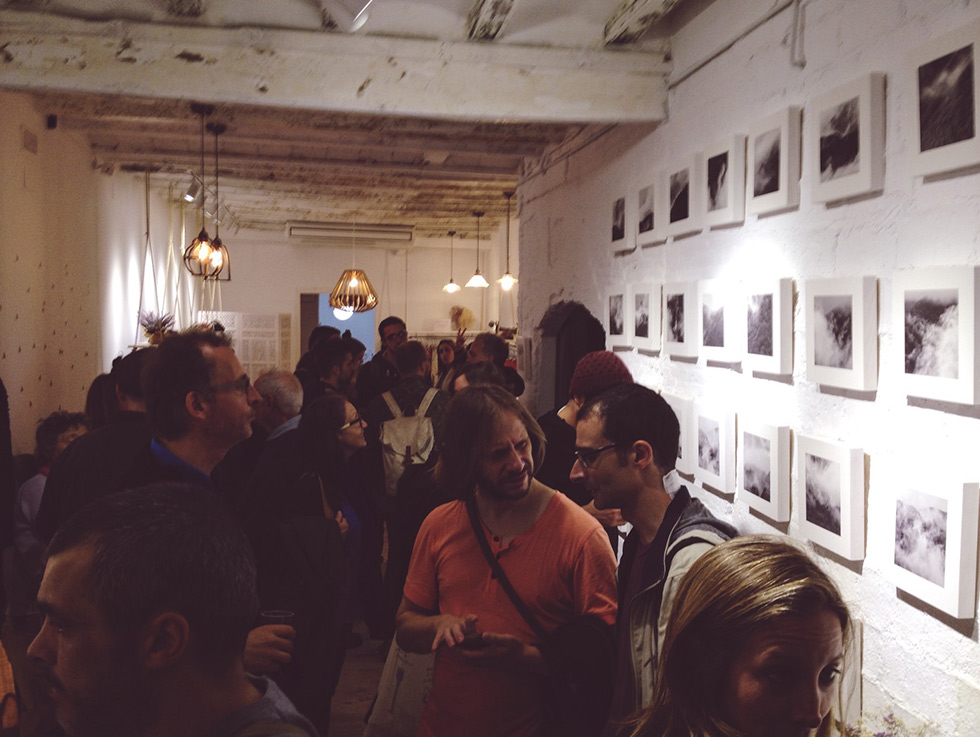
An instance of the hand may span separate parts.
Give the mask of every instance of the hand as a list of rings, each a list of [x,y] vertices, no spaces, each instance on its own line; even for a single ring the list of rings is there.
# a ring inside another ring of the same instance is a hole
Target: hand
[[[336,512],[335,519],[340,529],[340,532],[343,538],[346,538],[349,530],[349,523],[344,517],[341,511]]]
[[[443,646],[454,648],[468,636],[476,635],[476,623],[478,616],[470,614],[463,618],[451,615],[446,615],[440,618],[436,626],[436,633],[430,650],[434,651]]]
[[[465,338],[466,328],[464,327],[457,330],[456,342],[456,346],[457,350],[462,349],[465,345]]]
[[[276,625],[265,625],[254,628],[248,633],[244,656],[244,663],[246,671],[260,675],[278,672],[283,665],[291,662],[296,630],[290,625],[278,624]]]
[[[606,527],[618,527],[626,522],[619,509],[610,509],[600,510],[596,508],[594,500],[582,508]]]
[[[546,672],[543,658],[538,647],[528,645],[513,635],[483,632],[481,636],[482,647],[471,649],[455,649],[459,657],[468,664],[490,667],[500,667],[535,672],[541,674]]]

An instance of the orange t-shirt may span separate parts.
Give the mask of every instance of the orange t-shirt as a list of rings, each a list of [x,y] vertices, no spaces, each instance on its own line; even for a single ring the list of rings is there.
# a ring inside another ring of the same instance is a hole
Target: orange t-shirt
[[[519,596],[548,630],[578,614],[594,614],[613,625],[616,613],[615,559],[607,537],[598,522],[561,494],[556,492],[536,524],[505,547],[484,527],[490,546]],[[514,635],[527,644],[537,639],[495,578],[476,540],[464,503],[456,501],[440,506],[427,517],[417,538],[404,591],[405,597],[422,609],[460,616],[478,614],[477,630]],[[540,675],[465,664],[452,649],[442,648],[437,654],[432,690],[420,721],[418,735],[438,737],[501,737],[538,737],[542,730],[543,700]]]

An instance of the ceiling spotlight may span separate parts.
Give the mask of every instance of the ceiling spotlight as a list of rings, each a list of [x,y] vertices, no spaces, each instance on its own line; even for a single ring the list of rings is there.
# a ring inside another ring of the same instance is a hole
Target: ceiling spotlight
[[[183,196],[184,201],[190,203],[197,204],[203,193],[203,189],[199,181],[195,177]]]

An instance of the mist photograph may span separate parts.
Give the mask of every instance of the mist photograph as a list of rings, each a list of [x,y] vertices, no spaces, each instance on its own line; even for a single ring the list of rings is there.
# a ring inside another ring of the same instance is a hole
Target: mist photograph
[[[690,169],[684,168],[679,171],[672,173],[669,178],[670,205],[669,210],[669,222],[674,223],[687,219],[690,215]]]
[[[947,500],[920,491],[904,490],[896,501],[895,538],[895,564],[939,586],[944,586],[947,542]]]
[[[685,341],[684,318],[684,293],[668,294],[666,298],[667,322],[667,340],[678,343],[682,343]]]
[[[707,211],[713,211],[720,210],[727,207],[729,199],[728,152],[726,151],[709,158],[707,162]]]
[[[640,338],[648,338],[650,334],[649,305],[650,294],[646,293],[634,294],[634,336]]]
[[[773,296],[770,292],[762,294],[749,295],[747,301],[747,352],[756,355],[773,356],[773,337],[774,333],[773,318]]]
[[[724,347],[724,299],[722,295],[707,293],[702,296],[702,344],[707,347]]]
[[[848,295],[822,295],[814,297],[813,319],[814,353],[814,363],[820,366],[849,369],[853,368],[853,333],[852,329],[853,315],[852,297]]]
[[[609,295],[609,325],[608,327],[610,335],[620,336],[624,334],[624,296],[621,294]]]
[[[804,452],[805,460],[805,496],[806,520],[836,535],[841,535],[841,490],[840,486],[841,470],[839,462]]]
[[[819,116],[820,136],[820,182],[826,182],[854,174],[860,170],[859,131],[859,99],[856,97],[831,108],[821,111]]]
[[[625,198],[619,198],[614,201],[613,206],[612,233],[612,241],[617,241],[625,238]]]
[[[771,443],[768,439],[744,431],[743,436],[742,456],[744,487],[746,491],[766,501],[771,501],[771,469],[772,465],[771,452]]]
[[[638,232],[642,234],[652,231],[654,227],[654,213],[653,190],[652,185],[639,189],[638,198]]]
[[[718,422],[708,417],[698,416],[698,466],[716,476],[720,476],[720,426]]]
[[[753,164],[754,168],[754,175],[753,196],[758,197],[779,191],[780,147],[781,141],[780,128],[776,128],[758,135],[755,139]]]
[[[959,357],[959,303],[959,291],[954,289],[906,290],[904,299],[905,309],[904,319],[905,331],[905,373],[911,374],[958,379]]]
[[[974,138],[976,134],[975,108],[974,69],[973,48],[971,44],[918,67],[918,82],[920,149],[923,152]]]

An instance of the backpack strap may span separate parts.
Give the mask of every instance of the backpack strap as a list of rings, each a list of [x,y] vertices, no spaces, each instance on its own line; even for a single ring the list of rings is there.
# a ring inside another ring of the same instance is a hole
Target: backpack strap
[[[423,398],[416,411],[416,416],[423,417],[425,416],[433,399],[437,396],[438,392],[437,388],[429,388]]]
[[[399,419],[404,415],[395,400],[391,392],[387,391],[381,395],[384,399],[388,407],[392,414],[394,419]]]

